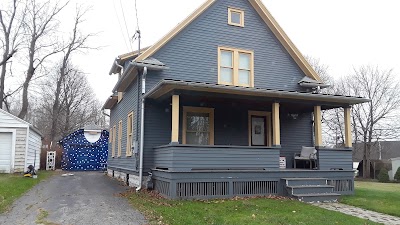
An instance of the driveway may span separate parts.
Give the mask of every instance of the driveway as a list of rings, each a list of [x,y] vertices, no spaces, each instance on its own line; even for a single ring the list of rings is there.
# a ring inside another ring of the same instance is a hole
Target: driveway
[[[10,212],[0,215],[0,224],[16,224],[27,225],[40,223],[49,224],[64,224],[68,225],[89,224],[110,224],[114,225],[139,224],[146,224],[144,217],[137,211],[133,209],[125,198],[118,196],[129,189],[123,186],[118,182],[109,178],[102,173],[96,172],[76,172],[73,176],[63,177],[58,174],[39,184],[14,203]]]

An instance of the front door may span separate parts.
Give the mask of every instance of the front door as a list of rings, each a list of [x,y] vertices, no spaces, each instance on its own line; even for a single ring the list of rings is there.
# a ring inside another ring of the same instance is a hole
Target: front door
[[[265,146],[267,145],[266,136],[266,118],[262,116],[251,116],[251,145],[254,146]]]

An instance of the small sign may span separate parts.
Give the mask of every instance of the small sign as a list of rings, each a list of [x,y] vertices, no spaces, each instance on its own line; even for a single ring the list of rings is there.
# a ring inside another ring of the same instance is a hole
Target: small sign
[[[286,169],[286,157],[280,157],[279,162],[279,168],[282,169]]]

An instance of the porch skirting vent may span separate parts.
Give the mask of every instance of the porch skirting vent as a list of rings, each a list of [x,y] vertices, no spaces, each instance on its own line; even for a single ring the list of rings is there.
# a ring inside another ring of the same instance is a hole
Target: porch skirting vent
[[[229,192],[229,182],[190,182],[188,183],[177,183],[176,186],[176,195],[181,198],[201,196],[227,196]]]
[[[271,194],[276,195],[278,192],[278,181],[244,181],[242,182],[233,182],[233,191],[234,195],[267,195]]]
[[[342,194],[352,194],[354,190],[354,181],[351,179],[344,179],[346,180],[340,179],[328,179],[327,182],[327,184],[333,186],[334,188],[334,192]]]
[[[166,196],[170,196],[171,195],[170,190],[170,182],[159,180],[157,180],[154,184],[154,189],[159,193],[162,195]]]

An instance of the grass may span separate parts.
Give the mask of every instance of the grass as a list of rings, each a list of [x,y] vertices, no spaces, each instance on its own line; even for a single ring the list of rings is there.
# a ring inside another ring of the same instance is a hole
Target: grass
[[[226,200],[194,201],[182,200],[167,200],[157,196],[148,192],[142,192],[138,193],[128,193],[127,195],[132,205],[146,215],[151,224],[187,225],[196,224],[227,224],[231,225],[238,224],[254,225],[258,224],[285,225],[295,224],[320,225],[347,224],[351,225],[360,224],[377,224],[372,222],[336,212],[330,211],[297,201],[286,199],[252,198],[245,199],[241,198]]]
[[[392,183],[365,182],[364,182],[362,181],[355,181],[355,195],[351,196],[343,196],[341,202],[346,204],[351,205],[370,210],[387,214],[395,216],[400,217],[400,184]]]
[[[19,174],[0,174],[0,213],[5,212],[15,200],[21,196],[30,189],[41,181],[47,178],[53,174],[53,172],[40,171],[37,179],[30,178],[26,178]]]

